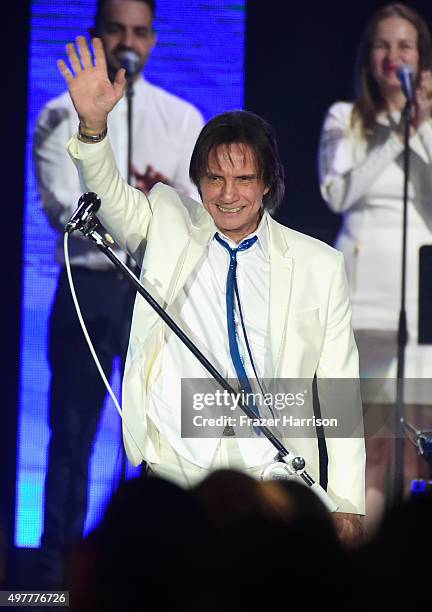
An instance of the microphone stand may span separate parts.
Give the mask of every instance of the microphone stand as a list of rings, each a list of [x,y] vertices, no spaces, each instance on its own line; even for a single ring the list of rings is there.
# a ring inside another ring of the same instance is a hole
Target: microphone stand
[[[130,186],[131,182],[132,175],[131,168],[132,162],[133,140],[132,124],[133,104],[133,98],[134,94],[133,85],[133,81],[130,79],[128,79],[126,88],[127,110],[127,181]]]
[[[127,182],[130,186],[132,183],[132,162],[133,140],[132,120],[133,114],[133,95],[134,97],[133,80],[130,78],[128,78],[126,88],[127,112]],[[133,263],[131,257],[127,253],[126,261],[127,267],[132,267]]]
[[[403,161],[404,175],[403,198],[402,245],[401,274],[401,289],[400,308],[397,339],[397,363],[395,429],[395,463],[392,503],[397,504],[403,500],[404,475],[404,444],[405,440],[404,425],[404,397],[405,351],[408,338],[406,308],[406,255],[407,233],[408,195],[410,163],[409,139],[412,114],[412,102],[408,97],[402,115],[404,123],[404,150]]]
[[[189,338],[143,286],[139,280],[126,264],[122,262],[107,243],[107,239],[101,236],[97,230],[97,219],[94,214],[88,215],[84,222],[76,224],[76,228],[92,241],[129,280],[140,294],[184,344],[218,383],[232,396],[238,396],[237,392],[199,350]],[[258,428],[277,450],[282,460],[274,464],[277,470],[277,477],[281,478],[281,470],[284,469],[285,477],[298,476],[303,482],[314,490],[329,511],[334,512],[339,508],[323,488],[309,475],[305,468],[305,461],[303,457],[296,456],[285,448],[268,427],[260,424]],[[239,406],[250,419],[256,419],[256,413],[240,398]],[[91,193],[83,195],[92,197],[96,194]]]

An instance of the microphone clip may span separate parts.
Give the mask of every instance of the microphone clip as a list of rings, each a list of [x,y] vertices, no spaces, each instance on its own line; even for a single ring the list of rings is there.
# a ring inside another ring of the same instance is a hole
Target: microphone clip
[[[423,457],[426,462],[432,467],[432,430],[419,430],[403,419],[401,419],[402,424],[405,428],[407,432],[407,438],[417,449],[419,455]]]
[[[64,230],[69,234],[70,234],[77,230],[81,231],[86,235],[93,229],[95,228],[97,221],[94,214],[99,210],[101,203],[99,196],[93,192],[85,192],[79,199],[77,208],[66,225]]]

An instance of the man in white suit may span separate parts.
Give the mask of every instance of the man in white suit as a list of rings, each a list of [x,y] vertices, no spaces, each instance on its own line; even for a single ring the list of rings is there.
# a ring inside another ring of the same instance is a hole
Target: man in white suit
[[[203,205],[159,183],[147,198],[126,184],[118,172],[107,136],[107,115],[124,93],[125,73],[121,69],[112,84],[108,79],[102,45],[98,39],[93,39],[94,64],[84,37],[67,47],[71,71],[61,59],[58,66],[66,81],[80,120],[78,134],[69,141],[69,152],[75,162],[86,190],[95,191],[101,198],[100,220],[116,239],[142,266],[142,281],[223,374],[230,377],[254,376],[268,378],[358,378],[358,357],[351,327],[351,317],[342,255],[326,245],[274,222],[265,210],[278,204],[283,196],[283,172],[270,126],[254,114],[238,111],[217,116],[204,127],[195,146],[189,172],[200,193]],[[235,467],[258,477],[265,466],[275,460],[275,450],[265,438],[240,439],[226,434],[214,439],[181,438],[180,379],[205,377],[205,372],[141,297],[136,298],[123,388],[124,440],[129,457],[135,465],[145,459],[153,472],[186,485],[194,484],[212,468]],[[358,438],[328,438],[328,492],[340,507],[336,519],[342,537],[350,538],[360,533],[359,515],[364,513],[364,441]],[[285,440],[290,450],[306,458],[308,471],[318,480],[318,449],[316,437]],[[229,292],[235,291],[235,312],[230,313]],[[361,406],[357,405],[355,418],[361,423]]]

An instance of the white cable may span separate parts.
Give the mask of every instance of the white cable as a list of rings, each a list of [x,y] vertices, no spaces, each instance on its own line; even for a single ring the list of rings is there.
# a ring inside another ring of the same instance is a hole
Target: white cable
[[[125,428],[140,454],[144,457],[144,453],[132,434],[124,417],[122,410],[111,386],[105,374],[98,358],[84,321],[76,294],[72,276],[68,248],[68,244],[69,232],[64,232],[64,243],[65,265],[70,288],[72,297],[79,321],[86,340],[95,363],[100,375],[111,398],[122,421]]]

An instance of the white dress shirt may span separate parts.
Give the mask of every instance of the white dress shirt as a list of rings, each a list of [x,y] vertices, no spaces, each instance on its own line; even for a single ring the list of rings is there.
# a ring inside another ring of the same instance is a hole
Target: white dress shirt
[[[212,238],[203,256],[176,299],[170,313],[208,359],[225,378],[238,379],[229,352],[226,307],[226,282],[229,264],[229,252],[217,241]],[[220,439],[215,435],[211,438],[181,438],[181,379],[210,377],[206,370],[175,335],[166,327],[166,342],[163,350],[161,374],[153,386],[149,396],[148,415],[162,434],[181,456],[201,467],[209,468]],[[254,234],[259,238],[248,250],[237,252],[237,279],[244,321],[258,378],[271,368],[266,367],[266,360],[270,360],[269,330],[269,286],[270,272],[268,228],[265,216]],[[278,453],[266,438],[238,438],[238,443],[245,466],[250,467],[262,464],[272,459]],[[248,357],[237,304],[235,314],[237,336],[240,351],[248,377],[254,378],[254,372]],[[219,231],[220,236],[233,248],[239,246]]]

